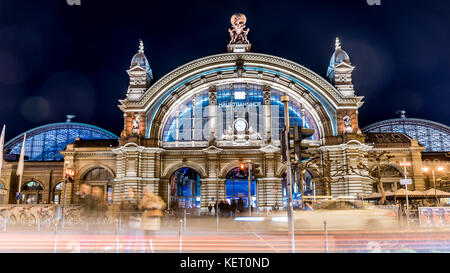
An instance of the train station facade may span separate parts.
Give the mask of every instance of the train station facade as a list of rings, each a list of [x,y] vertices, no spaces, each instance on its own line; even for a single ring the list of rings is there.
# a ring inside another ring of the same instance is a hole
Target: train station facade
[[[249,190],[246,174],[239,171],[239,163],[248,162],[259,165],[260,171],[251,181],[252,205],[261,210],[284,206],[286,192],[285,165],[281,163],[280,134],[284,126],[284,110],[281,96],[289,96],[289,120],[291,125],[299,125],[314,129],[315,133],[307,140],[311,151],[324,161],[341,163],[328,165],[328,174],[335,173],[331,178],[330,193],[321,178],[320,168],[311,167],[302,175],[310,194],[354,197],[374,192],[373,182],[368,177],[368,171],[350,172],[361,163],[371,167],[366,155],[373,150],[390,150],[395,157],[392,164],[396,181],[402,178],[404,170],[397,165],[403,158],[414,163],[407,170],[408,177],[413,178],[413,189],[426,190],[421,162],[421,153],[425,148],[414,139],[402,136],[401,141],[375,145],[366,142],[367,137],[360,130],[358,120],[359,110],[364,100],[354,88],[352,80],[353,66],[348,55],[341,47],[340,40],[336,39],[326,78],[297,63],[275,56],[252,52],[245,30],[245,15],[232,16],[230,32],[231,41],[227,46],[227,52],[198,59],[177,68],[153,83],[152,71],[142,41],[127,71],[130,81],[119,107],[123,114],[123,130],[118,137],[109,132],[108,137],[76,136],[59,152],[63,159],[45,161],[45,159],[26,162],[23,183],[36,182],[45,196],[35,198],[36,202],[55,203],[55,188],[62,180],[65,167],[77,170],[74,182],[67,184],[67,199],[69,203],[76,202],[76,194],[82,182],[100,187],[110,204],[117,204],[127,198],[127,193],[132,189],[136,201],[142,196],[143,188],[150,185],[170,206],[205,209],[216,201],[247,198]],[[18,160],[5,160],[1,177],[5,194],[4,203],[15,203],[14,196],[18,186],[18,178],[14,175]],[[17,149],[22,144],[10,141],[6,146]],[[293,185],[294,195],[299,196],[297,180]],[[49,165],[54,165],[53,177],[49,172]]]

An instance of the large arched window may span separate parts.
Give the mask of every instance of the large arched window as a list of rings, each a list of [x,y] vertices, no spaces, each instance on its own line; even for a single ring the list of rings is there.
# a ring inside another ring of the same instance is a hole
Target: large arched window
[[[280,133],[284,127],[284,106],[280,98],[285,94],[278,90],[272,88],[270,91],[270,106],[271,124],[265,124],[264,117],[263,86],[258,84],[248,83],[235,83],[229,84],[218,85],[216,92],[216,140],[227,140],[230,134],[237,134],[234,122],[239,119],[245,121],[246,134],[251,138],[257,140],[262,140],[266,138],[266,131],[271,131],[271,138],[274,140],[279,140]],[[209,117],[209,93],[207,90],[198,93],[185,100],[176,105],[166,122],[163,133],[162,138],[164,142],[173,142],[204,141],[208,140],[209,134],[209,129],[208,125]],[[310,112],[297,101],[291,97],[289,104],[290,125],[301,125],[306,127],[315,129],[315,133],[310,139],[319,140],[319,129],[317,124]],[[271,126],[271,130],[265,130],[267,126]]]
[[[381,168],[381,180],[383,185],[383,189],[386,191],[393,191],[397,190],[400,186],[400,180],[403,176],[401,172],[393,166],[389,165],[382,165]],[[378,173],[378,168],[376,167],[369,173],[372,177],[376,178],[379,176]],[[379,187],[378,183],[374,183],[373,185],[373,189],[375,192],[379,192]]]
[[[33,181],[29,181],[24,184],[21,191],[22,193],[21,203],[24,204],[42,204],[42,191],[44,190],[43,186],[39,182]]]
[[[171,175],[170,180],[170,197],[171,207],[175,209],[180,208],[186,208],[191,209],[200,207],[200,189],[201,185],[200,176],[196,171],[190,168],[181,168],[176,171]]]

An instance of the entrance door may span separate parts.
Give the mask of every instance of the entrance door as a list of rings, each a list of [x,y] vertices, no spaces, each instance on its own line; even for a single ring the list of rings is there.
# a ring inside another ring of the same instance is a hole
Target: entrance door
[[[201,202],[200,197],[201,189],[200,191],[201,184],[200,175],[194,170],[190,168],[182,168],[177,170],[171,175],[170,180],[170,207],[174,209],[190,209],[194,210],[200,208]]]
[[[249,192],[248,183],[248,175],[240,170],[239,168],[235,168],[228,173],[226,177],[226,199],[229,204],[235,199],[237,203],[241,198],[243,201],[245,209],[248,207],[248,196]],[[256,189],[257,185],[256,180],[252,180],[250,188],[251,190],[251,204],[253,208],[257,208],[257,198],[256,194],[257,190]]]

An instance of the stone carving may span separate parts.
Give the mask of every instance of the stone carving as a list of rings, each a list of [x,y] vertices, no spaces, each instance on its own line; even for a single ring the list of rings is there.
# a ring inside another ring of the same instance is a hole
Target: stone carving
[[[344,133],[352,133],[353,131],[352,125],[351,122],[351,118],[349,116],[345,116],[343,119],[344,131]]]
[[[133,115],[132,130],[132,134],[135,135],[140,135],[139,125],[140,119],[139,115]]]
[[[231,39],[229,43],[230,44],[249,44],[249,42],[247,38],[247,35],[250,29],[248,27],[245,31],[246,17],[244,14],[237,13],[232,16],[230,21],[232,26],[232,30],[231,28],[228,30],[230,34]]]
[[[234,138],[234,131],[232,127],[230,126],[226,131],[224,128],[224,134],[223,132],[222,139],[225,140],[233,140]]]
[[[209,104],[212,105],[216,105],[217,101],[217,89],[215,85],[214,86],[210,86],[209,89]]]
[[[215,132],[210,132],[208,142],[208,146],[217,146],[216,136]]]
[[[263,101],[264,105],[271,105],[271,87],[267,85],[264,85],[263,90]]]

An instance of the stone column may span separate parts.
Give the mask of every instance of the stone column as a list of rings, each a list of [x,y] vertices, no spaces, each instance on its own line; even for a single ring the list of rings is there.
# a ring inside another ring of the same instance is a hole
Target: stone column
[[[219,203],[221,200],[225,200],[225,183],[226,179],[224,179],[218,178],[220,179],[212,178],[204,178],[206,179],[201,179],[201,207],[202,211],[206,211],[209,204],[215,204],[218,199]]]
[[[213,147],[211,147],[204,150],[206,154],[206,163],[207,177],[201,179],[201,205],[202,211],[207,211],[207,206],[212,202],[220,201],[225,199],[225,179],[219,177],[219,165],[218,163],[220,159],[218,154],[223,150]],[[214,197],[214,201],[210,200]]]
[[[270,144],[260,149],[264,154],[264,166],[261,167],[264,173],[264,178],[258,178],[258,191],[257,195],[258,201],[258,210],[271,210],[273,206],[278,206],[276,207],[282,208],[282,178],[276,176],[276,172],[277,164],[276,160],[279,160],[280,158],[277,154],[280,150],[280,149]]]

